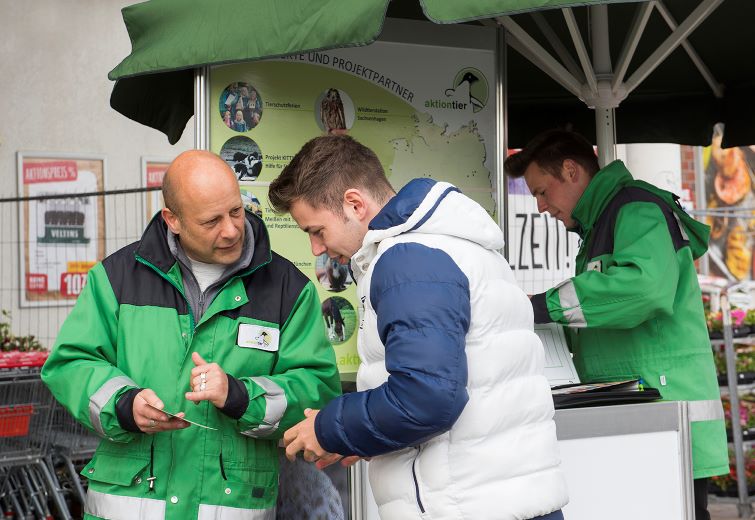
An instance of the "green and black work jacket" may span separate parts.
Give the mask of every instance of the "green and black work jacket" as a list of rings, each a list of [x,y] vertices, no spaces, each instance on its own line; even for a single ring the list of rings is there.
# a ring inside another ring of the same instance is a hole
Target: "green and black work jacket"
[[[41,376],[57,399],[83,424],[103,437],[93,458],[81,473],[90,480],[86,508],[87,518],[214,519],[220,518],[273,519],[278,486],[278,443],[285,430],[302,420],[305,407],[318,409],[339,393],[339,380],[333,351],[327,339],[315,287],[293,264],[271,251],[267,231],[259,217],[246,213],[255,241],[250,264],[227,279],[197,323],[186,297],[181,270],[168,245],[166,225],[159,214],[152,220],[141,240],[118,251],[90,270],[85,288],[61,329]],[[206,401],[196,405],[184,398],[190,389],[191,353],[196,351],[208,362],[215,362],[245,386],[249,405],[236,421]],[[129,432],[118,420],[116,405],[119,398],[134,388],[152,388],[170,412],[184,411],[188,419],[215,429],[194,427],[151,435]]]
[[[633,178],[621,161],[615,161],[596,173],[571,214],[582,240],[577,258],[576,275],[553,288],[532,298],[536,323],[556,322],[566,326],[578,373],[583,382],[641,377],[648,385],[659,389],[664,400],[688,400],[692,434],[694,477],[701,478],[729,472],[723,411],[694,263],[707,249],[709,228],[689,216],[678,204],[673,194]]]

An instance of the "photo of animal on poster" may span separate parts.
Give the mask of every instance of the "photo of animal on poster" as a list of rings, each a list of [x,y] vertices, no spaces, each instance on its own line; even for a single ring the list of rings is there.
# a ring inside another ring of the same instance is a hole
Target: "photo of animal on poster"
[[[321,309],[329,341],[333,344],[340,344],[349,340],[354,332],[357,322],[357,313],[349,301],[341,297],[336,296],[325,299],[321,305]]]
[[[339,263],[336,259],[332,259],[326,254],[322,254],[317,257],[315,263],[315,273],[318,280],[325,289],[331,292],[341,292],[351,285],[352,280],[348,265]]]
[[[332,87],[319,94],[315,104],[316,123],[325,134],[345,135],[354,124],[355,116],[354,104],[350,97],[345,91]]]
[[[262,154],[260,148],[254,140],[244,136],[237,136],[229,139],[222,147],[219,155],[231,168],[235,173],[239,181],[245,180],[252,181],[257,179],[263,167]]]

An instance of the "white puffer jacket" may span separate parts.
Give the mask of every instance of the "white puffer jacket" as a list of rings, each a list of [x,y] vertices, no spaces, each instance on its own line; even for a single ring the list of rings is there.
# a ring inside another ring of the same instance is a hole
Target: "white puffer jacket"
[[[559,466],[552,396],[543,373],[544,349],[533,329],[533,311],[527,297],[517,286],[509,266],[497,250],[503,246],[502,233],[483,208],[449,184],[423,179],[412,181],[394,197],[372,221],[362,247],[352,258],[352,269],[357,282],[360,308],[358,391],[338,398],[321,411],[316,420],[316,434],[326,451],[374,457],[369,464],[370,483],[382,518],[386,520],[423,519],[530,519],[559,509],[567,503],[566,483]]]

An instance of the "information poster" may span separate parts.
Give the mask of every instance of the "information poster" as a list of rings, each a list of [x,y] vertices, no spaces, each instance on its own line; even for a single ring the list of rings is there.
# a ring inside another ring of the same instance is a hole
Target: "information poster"
[[[575,233],[567,232],[564,225],[547,213],[539,213],[536,200],[531,194],[523,178],[509,178],[507,203],[509,238],[509,263],[520,286],[528,294],[538,294],[573,276],[575,272],[575,265],[579,242],[579,236]]]
[[[20,236],[21,307],[72,305],[85,285],[87,272],[95,263],[104,257],[105,245],[105,223],[104,202],[102,196],[77,196],[81,194],[103,191],[104,185],[104,158],[83,158],[61,155],[55,156],[18,154],[18,183],[20,197],[40,197],[40,199],[24,201],[19,207]]]
[[[356,290],[347,268],[324,256],[313,258],[308,238],[288,215],[274,215],[267,201],[267,188],[306,141],[327,133],[350,135],[376,152],[391,183],[397,191],[413,178],[428,177],[453,183],[496,218],[494,193],[495,149],[494,55],[491,51],[379,42],[365,47],[301,54],[281,59],[216,67],[211,71],[210,106],[210,146],[236,173],[248,207],[257,208],[268,228],[274,249],[290,260],[315,282],[321,299],[323,318],[342,373],[355,372],[359,363],[356,350],[357,311]]]
[[[166,160],[142,157],[142,185],[147,188],[160,188],[162,185],[163,178],[170,164],[171,160]],[[164,203],[161,191],[156,190],[154,191],[149,191],[145,193],[145,226],[155,215],[159,211],[164,207]]]

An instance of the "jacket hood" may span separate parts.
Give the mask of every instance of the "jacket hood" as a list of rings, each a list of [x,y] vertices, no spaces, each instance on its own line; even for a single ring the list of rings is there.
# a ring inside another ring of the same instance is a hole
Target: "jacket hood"
[[[450,183],[421,178],[412,180],[393,197],[372,220],[363,242],[363,248],[375,245],[387,238],[405,233],[422,233],[452,236],[474,242],[487,249],[498,250],[504,246],[503,233],[487,212],[476,202],[462,194],[460,190]]]
[[[632,182],[633,178],[621,160],[615,160],[596,173],[580,198],[572,212],[572,216],[578,223],[577,232],[582,236],[591,229],[607,205],[618,191]]]
[[[693,258],[697,259],[707,251],[710,232],[710,227],[705,224],[694,219],[680,206],[678,196],[670,192],[643,181],[635,180],[622,162],[618,160],[611,163],[596,173],[572,212],[572,216],[579,224],[578,232],[583,237],[592,227],[610,201],[622,188],[630,186],[643,189],[661,198],[674,212],[681,227],[689,242]]]
[[[663,199],[674,212],[684,232],[686,233],[693,259],[698,259],[707,251],[711,227],[695,219],[684,210],[679,202],[679,197],[675,194],[657,187],[644,181],[634,181],[632,185],[646,190]]]

